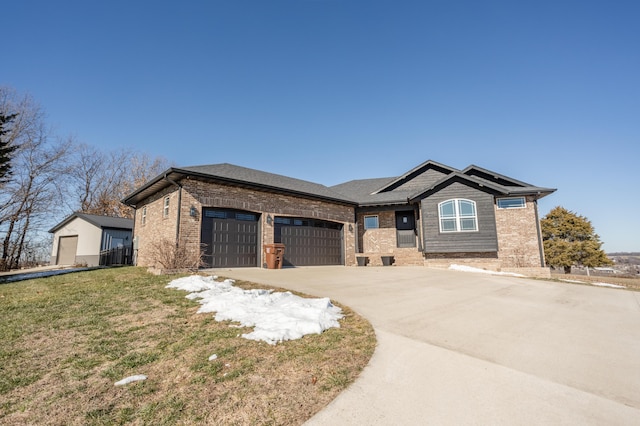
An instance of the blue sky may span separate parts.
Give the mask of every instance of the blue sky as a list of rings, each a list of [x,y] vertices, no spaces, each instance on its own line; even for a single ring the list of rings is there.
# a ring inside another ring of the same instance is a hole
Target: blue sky
[[[590,219],[608,251],[640,251],[640,234],[637,216],[640,211],[640,81],[640,1],[358,1],[354,0],[226,1],[20,1],[3,4],[1,84],[32,95],[48,113],[48,121],[62,135],[73,134],[79,141],[109,149],[134,147],[153,156],[162,156],[180,166],[226,162],[330,185],[361,178],[397,176],[429,159],[462,169],[471,163],[540,186],[558,188],[557,192],[539,201],[541,216],[558,204]]]

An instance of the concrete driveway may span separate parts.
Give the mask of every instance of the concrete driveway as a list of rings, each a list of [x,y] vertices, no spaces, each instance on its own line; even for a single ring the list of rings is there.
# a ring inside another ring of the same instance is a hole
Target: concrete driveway
[[[369,364],[358,379],[326,408],[309,421],[307,425],[512,425],[516,424],[617,425],[640,425],[640,293],[629,291],[482,274],[413,267],[308,267],[277,270],[253,268],[211,270],[221,276],[258,282],[290,289],[316,296],[327,296],[354,309],[374,325],[379,345]]]

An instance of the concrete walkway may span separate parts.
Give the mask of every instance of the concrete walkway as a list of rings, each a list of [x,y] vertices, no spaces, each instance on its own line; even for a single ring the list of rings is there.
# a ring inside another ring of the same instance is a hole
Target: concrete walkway
[[[465,272],[437,270],[420,267],[307,267],[276,270],[253,268],[211,270],[219,276],[258,282],[303,292],[315,296],[327,296],[350,307],[371,321],[376,331],[378,346],[369,364],[358,379],[328,406],[309,421],[308,425],[581,425],[640,425],[640,293],[628,291]]]

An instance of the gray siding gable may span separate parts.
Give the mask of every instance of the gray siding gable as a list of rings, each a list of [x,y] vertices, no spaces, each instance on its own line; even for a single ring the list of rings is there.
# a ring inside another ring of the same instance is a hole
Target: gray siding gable
[[[466,181],[452,181],[428,197],[421,200],[421,208],[422,212],[421,223],[424,237],[423,246],[426,253],[477,252],[497,252],[498,248],[494,203],[494,196],[484,191],[472,186]],[[466,199],[476,202],[476,208],[478,231],[470,232],[440,232],[438,204],[449,199]]]
[[[458,170],[430,160],[429,160],[390,182],[376,191],[378,193],[387,192],[396,190],[405,191],[409,190],[412,191],[430,186],[444,177],[452,173],[458,172]]]

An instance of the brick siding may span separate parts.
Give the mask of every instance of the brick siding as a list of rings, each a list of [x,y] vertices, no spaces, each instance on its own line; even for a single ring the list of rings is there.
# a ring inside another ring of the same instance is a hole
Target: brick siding
[[[526,197],[525,208],[499,209],[496,202],[496,223],[499,249],[498,256],[501,261],[501,267],[508,268],[530,268],[541,267],[542,261],[540,254],[539,237],[539,229],[537,225],[537,203],[530,197]]]
[[[351,206],[263,191],[207,182],[192,177],[181,180],[182,190],[182,201],[180,221],[180,243],[196,257],[200,250],[200,239],[202,207],[230,208],[244,210],[261,214],[261,244],[273,243],[274,235],[273,220],[269,224],[266,217],[284,216],[314,218],[343,224],[344,246],[344,258],[347,265],[355,264],[354,210]],[[175,238],[176,232],[177,206],[178,192],[175,186],[147,199],[137,209],[135,234],[140,238],[137,262],[138,266],[154,266],[148,244],[161,238]],[[163,199],[168,192],[171,196],[170,213],[168,218],[162,218]],[[147,207],[146,225],[141,225],[143,206]],[[191,207],[195,207],[196,216],[190,216]]]
[[[529,275],[541,270],[539,275],[546,276],[546,269],[541,267],[536,201],[531,197],[527,198],[525,208],[511,209],[495,209],[496,225],[499,251],[495,253],[438,253],[426,255],[419,251],[418,244],[413,248],[397,248],[395,221],[395,211],[387,210],[376,213],[357,213],[357,225],[354,221],[354,208],[350,206],[294,196],[207,182],[196,178],[186,178],[179,182],[182,186],[179,243],[196,257],[200,251],[200,239],[202,207],[230,208],[249,211],[261,214],[261,244],[272,243],[274,234],[273,221],[268,224],[267,217],[284,216],[314,218],[343,224],[345,265],[356,265],[356,254],[368,256],[370,266],[382,265],[381,256],[394,255],[395,265],[423,265],[433,267],[448,267],[452,262],[491,270],[527,271]],[[138,239],[137,265],[142,266],[154,266],[151,248],[156,241],[164,238],[175,242],[179,192],[177,187],[171,186],[147,199],[137,207],[135,221],[135,235]],[[378,215],[379,229],[364,229],[364,217],[368,215]],[[163,216],[163,203],[166,196],[171,197],[168,217]],[[146,223],[142,225],[142,210],[146,206]],[[198,213],[194,216],[190,215],[191,206]],[[356,253],[356,234],[358,248]]]

